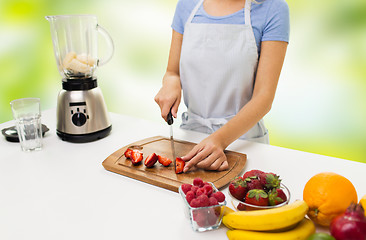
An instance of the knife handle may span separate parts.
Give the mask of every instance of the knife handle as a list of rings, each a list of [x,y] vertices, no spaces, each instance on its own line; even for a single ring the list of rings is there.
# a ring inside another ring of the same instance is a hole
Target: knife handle
[[[173,123],[173,119],[171,111],[171,109],[167,116],[167,121],[168,125],[172,125]]]

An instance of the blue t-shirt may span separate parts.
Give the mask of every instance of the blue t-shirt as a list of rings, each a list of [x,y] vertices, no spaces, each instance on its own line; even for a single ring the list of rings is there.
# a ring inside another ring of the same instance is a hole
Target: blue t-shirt
[[[252,27],[256,41],[259,54],[260,52],[260,46],[262,41],[282,41],[289,42],[289,10],[287,2],[284,0],[258,0],[257,3],[252,1],[251,8],[251,17]],[[224,16],[212,16],[206,13],[202,5],[201,5],[193,18],[192,23],[206,23],[239,24],[245,24],[244,8],[232,14]],[[179,0],[177,4],[175,13],[171,27],[178,33],[184,34],[184,27],[192,11],[199,1],[200,0]]]

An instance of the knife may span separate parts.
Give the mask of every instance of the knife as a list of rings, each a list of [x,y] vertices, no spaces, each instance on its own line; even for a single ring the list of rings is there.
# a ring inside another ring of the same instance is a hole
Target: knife
[[[172,153],[173,157],[173,161],[175,170],[176,170],[176,158],[174,142],[173,133],[173,121],[174,123],[172,115],[171,110],[170,110],[169,114],[167,116],[167,122],[169,126],[170,124],[170,140]]]

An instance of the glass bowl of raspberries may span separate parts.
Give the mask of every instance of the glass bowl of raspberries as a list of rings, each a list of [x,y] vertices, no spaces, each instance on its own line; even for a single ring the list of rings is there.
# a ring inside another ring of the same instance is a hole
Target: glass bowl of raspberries
[[[277,174],[269,172],[264,172],[260,170],[253,170],[245,172],[243,176],[239,176],[235,178],[230,182],[229,187],[229,196],[230,196],[232,205],[234,206],[236,210],[240,211],[257,210],[274,208],[278,207],[283,206],[289,203],[290,197],[290,191],[285,185],[281,183],[281,180]]]
[[[225,195],[221,192],[210,182],[204,182],[201,178],[196,178],[193,180],[193,184],[184,184],[179,187],[179,192],[182,197],[185,210],[186,217],[190,219],[191,225],[194,231],[201,232],[216,229],[220,226],[224,212],[225,208],[224,207],[226,204]]]

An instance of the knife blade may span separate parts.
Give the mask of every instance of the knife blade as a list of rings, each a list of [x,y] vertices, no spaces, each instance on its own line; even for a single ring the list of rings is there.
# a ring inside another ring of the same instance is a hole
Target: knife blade
[[[170,137],[171,149],[173,157],[174,168],[176,171],[176,159],[175,148],[173,134],[173,121],[174,123],[173,119],[171,111],[170,111],[168,115],[167,116],[167,122],[170,127]]]

